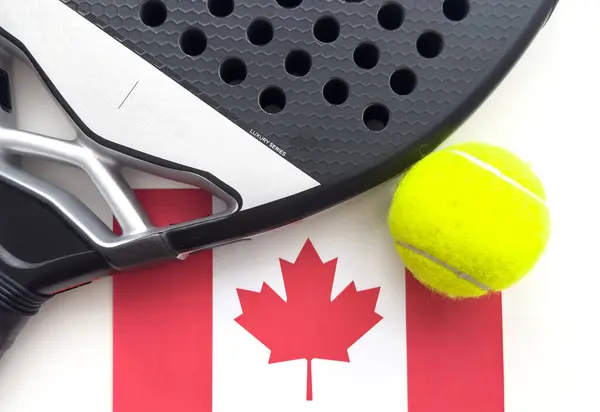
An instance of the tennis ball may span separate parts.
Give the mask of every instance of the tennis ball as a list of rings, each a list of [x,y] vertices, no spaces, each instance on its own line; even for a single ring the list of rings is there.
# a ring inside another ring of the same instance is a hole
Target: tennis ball
[[[408,170],[399,183],[390,206],[388,222],[397,250],[405,265],[419,281],[434,291],[452,298],[472,298],[504,290],[522,279],[534,266],[542,254],[550,237],[550,214],[545,202],[545,193],[541,182],[523,161],[502,148],[480,143],[467,143],[453,146],[430,154]]]

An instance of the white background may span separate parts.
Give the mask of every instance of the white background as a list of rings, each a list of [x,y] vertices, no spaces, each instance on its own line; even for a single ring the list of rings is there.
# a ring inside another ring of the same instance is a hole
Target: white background
[[[600,271],[597,261],[600,229],[600,198],[598,180],[600,176],[600,135],[599,131],[600,61],[598,57],[600,3],[594,0],[561,0],[553,17],[509,76],[491,97],[445,145],[463,141],[484,141],[507,147],[529,162],[545,184],[553,222],[552,236],[546,253],[530,276],[504,294],[505,384],[506,410],[510,412],[549,411],[600,411],[598,392],[600,361],[599,301]],[[111,336],[97,326],[111,321],[108,311],[111,280],[105,280],[59,297],[47,305],[39,316],[29,324],[10,356],[3,360],[0,370],[0,411],[25,412],[41,410],[66,412],[79,411],[82,398],[89,401],[88,411],[111,411],[110,392],[98,393],[98,388],[111,384],[111,363],[93,359],[101,351],[112,344]],[[303,221],[304,228],[349,242],[380,244],[385,232],[380,230],[345,231],[348,218],[372,219],[373,227],[381,227],[392,187],[387,186],[368,193],[321,216]],[[65,133],[65,123],[58,118],[56,109],[38,87],[28,84],[22,90],[29,95],[30,129]],[[238,245],[221,249],[218,254],[231,260],[229,270],[235,271]],[[279,236],[268,236],[260,240],[265,247],[297,229],[282,228]],[[392,257],[393,249],[382,247],[381,263],[402,266]],[[95,370],[93,376],[86,375],[79,367],[83,364]],[[298,367],[297,383],[304,383],[303,367]]]

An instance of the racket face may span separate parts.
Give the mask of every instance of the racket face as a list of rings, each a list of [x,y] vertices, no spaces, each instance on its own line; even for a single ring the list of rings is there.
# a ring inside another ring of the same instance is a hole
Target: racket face
[[[367,190],[395,176],[436,147],[472,113],[509,71],[550,16],[555,0],[447,0],[443,1],[367,0],[361,1],[305,0],[9,0],[0,16],[0,33],[32,63],[59,102],[87,136],[103,146],[154,164],[180,167],[196,171],[236,201],[235,213],[200,224],[182,225],[161,234],[172,250],[183,252],[235,240],[308,216]]]

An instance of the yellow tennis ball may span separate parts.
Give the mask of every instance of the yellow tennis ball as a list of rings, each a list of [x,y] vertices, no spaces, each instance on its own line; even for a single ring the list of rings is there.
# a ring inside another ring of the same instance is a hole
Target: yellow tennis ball
[[[388,218],[390,228],[397,250],[406,266],[419,281],[434,291],[453,298],[477,297],[504,290],[522,279],[534,266],[544,251],[550,235],[550,214],[545,202],[545,193],[541,182],[524,162],[504,149],[482,143],[467,143],[457,145],[432,153],[414,165],[401,180],[393,198]]]

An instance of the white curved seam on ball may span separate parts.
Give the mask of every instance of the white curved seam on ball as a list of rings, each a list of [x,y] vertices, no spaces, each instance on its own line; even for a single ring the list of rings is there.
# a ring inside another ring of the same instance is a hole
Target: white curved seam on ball
[[[476,279],[472,276],[455,268],[431,255],[411,245],[397,240],[396,243],[401,246],[441,266],[454,274],[461,279],[464,280],[485,291],[491,291],[491,288]]]
[[[499,178],[508,183],[514,187],[520,190],[535,200],[544,205],[545,205],[545,201],[535,193],[526,188],[516,181],[507,176],[495,167],[465,152],[455,149],[449,151],[462,157],[485,170],[490,172]]]

